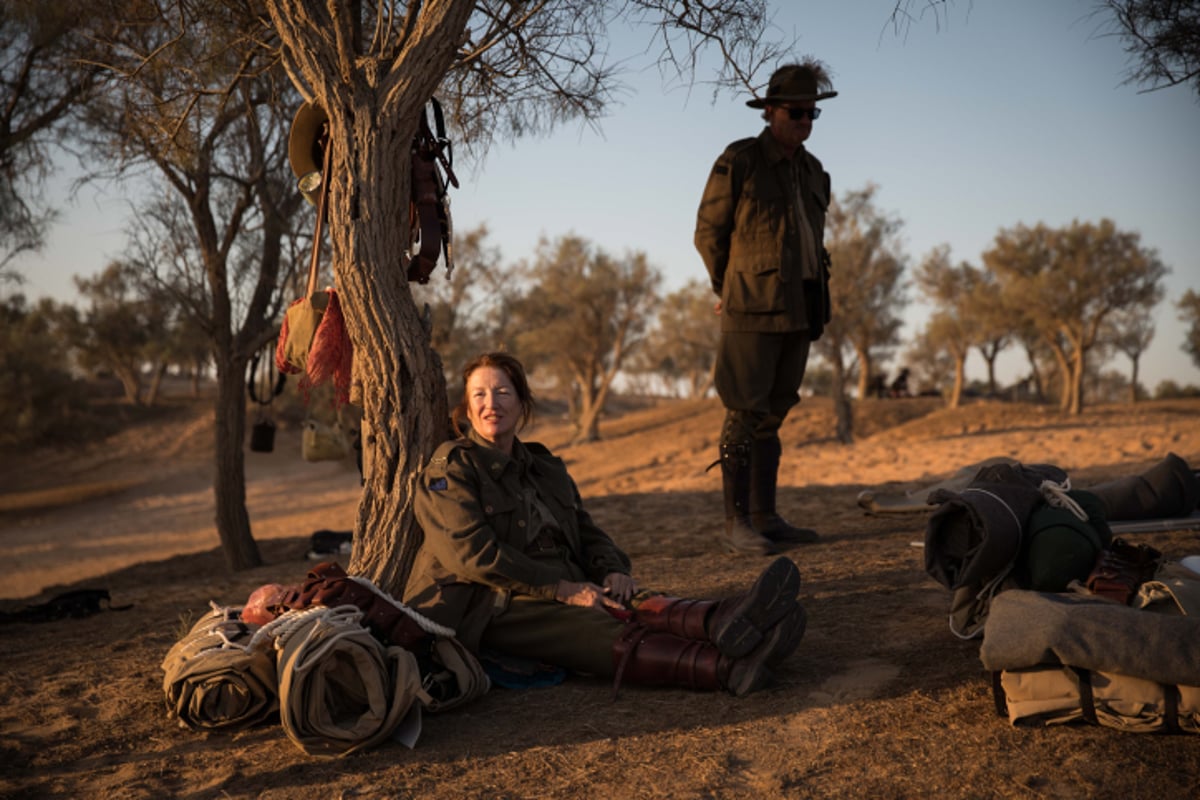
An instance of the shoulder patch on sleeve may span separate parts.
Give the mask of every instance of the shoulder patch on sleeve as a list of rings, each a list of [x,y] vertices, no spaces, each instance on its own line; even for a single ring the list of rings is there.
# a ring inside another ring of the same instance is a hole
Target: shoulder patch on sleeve
[[[447,478],[443,476],[444,477],[437,477],[430,480],[428,484],[428,489],[431,491],[445,491],[448,487],[448,483]]]

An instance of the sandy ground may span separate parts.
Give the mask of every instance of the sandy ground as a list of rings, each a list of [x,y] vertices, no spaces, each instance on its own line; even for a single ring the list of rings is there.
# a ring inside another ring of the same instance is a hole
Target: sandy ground
[[[946,477],[966,465],[996,456],[1062,465],[1080,486],[1139,471],[1171,451],[1200,465],[1200,400],[1099,407],[1073,418],[1042,407],[980,402],[953,411],[922,398],[867,402],[857,406],[857,443],[847,447],[833,441],[831,408],[821,400],[805,402],[785,425],[780,507],[790,519],[821,530],[822,541],[790,554],[801,568],[810,624],[800,650],[780,673],[777,688],[746,698],[626,688],[615,702],[608,687],[582,680],[535,692],[494,691],[471,708],[429,720],[416,750],[389,745],[342,762],[315,761],[291,745],[277,724],[226,737],[182,730],[164,716],[159,663],[187,620],[202,614],[210,601],[237,605],[261,582],[299,580],[311,563],[304,556],[312,530],[352,528],[360,483],[352,462],[303,462],[297,432],[280,429],[275,453],[247,453],[247,496],[254,533],[268,564],[245,573],[228,574],[218,550],[211,486],[211,411],[185,409],[82,450],[10,457],[0,475],[0,544],[9,570],[0,586],[0,609],[13,610],[68,588],[103,587],[132,610],[52,623],[0,625],[0,686],[8,697],[0,721],[0,797],[297,797],[314,791],[333,797],[859,797],[1185,797],[1200,792],[1200,753],[1191,737],[1134,736],[1086,726],[1052,729],[1013,728],[994,714],[975,644],[956,641],[945,628],[947,593],[924,574],[921,559],[922,517],[868,518],[853,503],[859,490],[905,491]],[[602,422],[600,442],[572,446],[560,420],[542,420],[526,437],[546,442],[566,459],[594,516],[633,557],[641,581],[674,593],[714,596],[745,586],[764,565],[760,558],[724,555],[714,540],[721,514],[719,470],[704,471],[714,458],[722,411],[714,401],[666,403]],[[1200,551],[1194,531],[1168,531],[1139,537],[1175,558]]]

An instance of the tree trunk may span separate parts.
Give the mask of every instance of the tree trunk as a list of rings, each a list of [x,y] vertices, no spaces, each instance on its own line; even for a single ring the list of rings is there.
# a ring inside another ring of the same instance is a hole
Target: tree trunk
[[[399,256],[408,249],[409,156],[407,143],[411,138],[379,130],[380,115],[368,97],[360,96],[352,117],[340,122],[350,128],[351,152],[335,153],[328,227],[340,300],[354,348],[355,376],[361,386],[364,486],[355,526],[355,544],[349,572],[364,576],[395,596],[400,597],[423,537],[414,517],[412,501],[420,471],[448,431],[448,418],[445,376],[405,276],[406,260]],[[422,107],[415,103],[402,117],[413,122],[407,130],[411,133]],[[334,142],[346,140],[335,133]]]
[[[1130,359],[1132,363],[1131,371],[1129,401],[1132,404],[1139,402],[1139,358],[1134,357]]]
[[[1026,345],[1025,350],[1030,366],[1030,376],[1033,382],[1035,399],[1039,404],[1045,402],[1045,389],[1044,380],[1039,367],[1035,353],[1032,347]]]
[[[582,405],[579,424],[579,434],[576,438],[575,442],[591,442],[600,440],[598,428],[599,417],[603,410],[615,372],[605,374],[598,389],[587,388],[581,391],[582,399]]]
[[[961,400],[965,383],[965,365],[966,355],[955,354],[954,380],[949,400],[947,407],[952,409],[957,408],[961,405]]]
[[[161,387],[162,381],[168,366],[165,360],[160,360],[156,365],[153,372],[150,385],[146,393],[145,404],[152,407],[156,404]]]
[[[242,359],[227,354],[217,358],[217,391],[215,421],[215,462],[214,489],[216,509],[216,524],[227,566],[234,571],[253,568],[262,565],[261,555],[252,536],[249,517],[245,503],[245,464],[244,453],[246,398],[243,380],[246,364]]]
[[[1060,372],[1060,379],[1061,393],[1059,399],[1059,408],[1063,411],[1070,411],[1074,401],[1074,372],[1070,358],[1061,346],[1051,340],[1050,345]]]
[[[860,401],[867,398],[869,394],[870,381],[873,369],[872,361],[869,349],[859,347],[856,351],[859,359],[860,369],[857,384],[857,394]]]
[[[1084,406],[1084,374],[1086,370],[1086,360],[1084,351],[1080,348],[1076,348],[1072,355],[1069,373],[1070,387],[1070,400],[1067,407],[1070,413],[1074,415],[1081,414]]]
[[[987,371],[987,378],[989,389],[989,393],[993,396],[998,394],[995,366],[995,362],[999,351],[990,352],[990,356],[985,350],[984,355]]]
[[[412,500],[421,469],[448,432],[446,385],[440,361],[411,294],[405,273],[409,246],[410,146],[424,107],[453,62],[474,6],[473,0],[456,0],[410,5],[414,24],[407,32],[402,48],[382,57],[357,55],[357,31],[343,25],[347,15],[333,14],[333,30],[326,24],[332,7],[318,0],[267,0],[267,8],[299,85],[328,114],[332,161],[329,179],[328,232],[340,303],[354,350],[355,400],[361,404],[364,485],[355,525],[355,544],[349,570],[399,598],[423,537],[414,517]]]
[[[836,421],[836,436],[839,442],[846,444],[853,444],[853,418],[851,405],[845,391],[846,373],[840,350],[830,360],[833,374],[832,395]]]
[[[114,374],[122,384],[124,396],[123,401],[131,405],[138,405],[141,401],[141,383],[140,376],[135,368],[114,368]]]
[[[599,440],[598,421],[601,408],[594,398],[588,398],[586,396],[582,398],[580,414],[577,426],[577,433],[572,443],[594,442]]]

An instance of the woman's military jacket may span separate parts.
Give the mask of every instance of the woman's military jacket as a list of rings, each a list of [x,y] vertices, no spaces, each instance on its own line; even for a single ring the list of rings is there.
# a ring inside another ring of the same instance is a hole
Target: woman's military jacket
[[[800,161],[794,166],[766,127],[759,136],[735,141],[718,157],[710,172],[697,216],[694,243],[706,265],[714,291],[722,298],[722,331],[784,332],[821,327],[829,320],[828,283],[828,257],[822,242],[831,189],[830,179],[818,159],[801,146],[792,157]],[[816,312],[823,317],[817,326],[808,325],[803,280],[804,275],[818,276]],[[815,248],[803,248],[796,223],[796,202],[803,202],[803,211],[815,239]]]
[[[582,505],[580,495],[563,462],[541,444],[515,441],[511,457],[470,437],[441,444],[421,476],[415,498],[415,513],[424,534],[405,592],[405,602],[437,622],[455,629],[459,640],[474,650],[491,617],[504,611],[512,594],[523,594],[554,600],[558,580],[601,582],[610,572],[630,573],[631,563],[626,554],[594,523]],[[549,525],[538,523],[547,514]]]

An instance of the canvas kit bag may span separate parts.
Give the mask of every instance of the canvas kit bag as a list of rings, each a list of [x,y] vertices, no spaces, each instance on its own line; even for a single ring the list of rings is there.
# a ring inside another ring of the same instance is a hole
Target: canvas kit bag
[[[1141,583],[1127,605],[1099,596],[1012,591],[994,598],[980,653],[984,667],[992,671],[996,710],[1013,724],[1048,725],[1084,722],[1131,732],[1200,733],[1200,576],[1176,562],[1165,562],[1148,581]]]
[[[329,424],[313,419],[308,419],[304,421],[301,442],[302,457],[306,461],[313,462],[345,459],[350,451],[350,446],[338,425]]]

